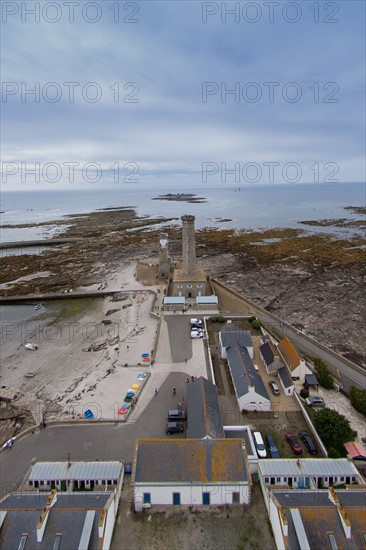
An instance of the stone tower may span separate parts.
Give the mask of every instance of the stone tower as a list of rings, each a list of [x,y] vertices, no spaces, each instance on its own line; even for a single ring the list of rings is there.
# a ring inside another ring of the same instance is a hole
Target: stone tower
[[[182,248],[183,270],[183,274],[190,277],[194,277],[196,274],[196,260],[195,237],[195,229],[194,225],[195,217],[192,215],[185,215],[181,217],[182,223]]]
[[[159,253],[158,276],[159,279],[166,279],[169,277],[170,269],[170,260],[168,248],[168,234],[161,234],[159,241]]]

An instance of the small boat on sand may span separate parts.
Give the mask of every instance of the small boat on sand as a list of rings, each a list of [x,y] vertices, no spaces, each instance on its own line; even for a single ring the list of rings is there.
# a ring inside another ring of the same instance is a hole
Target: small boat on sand
[[[29,343],[25,344],[25,346],[26,349],[34,351],[38,349],[38,345],[37,345],[33,343]]]
[[[35,310],[40,310],[42,308],[42,304],[38,304],[35,306]]]

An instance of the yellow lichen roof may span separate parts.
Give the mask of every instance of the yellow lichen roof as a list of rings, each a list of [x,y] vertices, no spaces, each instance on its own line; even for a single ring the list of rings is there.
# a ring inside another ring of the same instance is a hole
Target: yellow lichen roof
[[[244,452],[240,439],[209,439],[205,440],[195,439],[178,439],[172,440],[162,439],[146,440],[139,440],[137,447],[135,477],[135,482],[160,482],[164,483],[175,482],[192,482],[207,483],[248,481],[248,475]]]
[[[297,352],[288,339],[289,338],[284,338],[280,343],[278,347],[287,364],[292,371],[299,366],[301,359]]]

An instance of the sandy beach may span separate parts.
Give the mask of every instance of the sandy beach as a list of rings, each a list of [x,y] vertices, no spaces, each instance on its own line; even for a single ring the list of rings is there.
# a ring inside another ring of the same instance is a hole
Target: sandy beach
[[[117,410],[123,405],[125,393],[133,384],[138,384],[137,396],[145,381],[137,381],[138,373],[149,373],[150,363],[145,361],[141,354],[152,354],[159,319],[150,315],[158,287],[144,287],[135,278],[135,263],[109,274],[102,286],[104,290],[120,291],[125,293],[95,299],[58,301],[43,305],[41,312],[35,310],[33,318],[18,322],[3,321],[2,342],[3,366],[1,376],[3,391],[17,396],[13,403],[24,410],[29,409],[36,424],[43,419],[81,419],[89,408],[96,419],[122,419]],[[24,347],[27,342],[38,344],[38,349],[32,352]],[[101,287],[101,283],[96,283],[87,288],[93,290]],[[75,290],[87,290],[81,287]]]

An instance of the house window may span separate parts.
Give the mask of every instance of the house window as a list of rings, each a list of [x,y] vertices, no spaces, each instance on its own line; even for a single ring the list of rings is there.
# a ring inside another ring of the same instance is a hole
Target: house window
[[[265,477],[265,483],[269,483],[269,477]]]
[[[232,495],[232,503],[235,504],[240,504],[240,493],[238,492],[233,492]]]
[[[295,483],[297,481],[297,477],[294,477],[293,480]]]
[[[109,479],[107,482],[108,485],[111,485],[112,483],[111,479],[110,481]]]
[[[341,476],[340,479],[340,481],[344,481],[344,476]]]
[[[42,479],[40,482],[41,487],[42,486],[44,485],[44,481]]]
[[[31,479],[29,482],[30,487],[31,486],[33,485],[33,481]]]
[[[151,494],[149,493],[143,493],[143,503],[146,504],[151,504]]]
[[[177,288],[183,288],[183,285],[177,285]]]
[[[173,493],[173,505],[178,506],[182,503],[181,502],[180,497],[181,497],[180,493]]]
[[[287,477],[284,477],[283,480],[285,482],[287,482]]]
[[[197,288],[202,288],[203,285],[199,284],[197,284]]]
[[[277,483],[280,483],[281,481],[281,477],[277,477]]]
[[[356,480],[355,476],[352,476],[352,482],[355,483],[356,481]]]
[[[206,492],[205,491],[202,495],[202,499],[203,505],[210,505],[210,493]]]
[[[192,288],[192,284],[187,284],[187,288]]]

